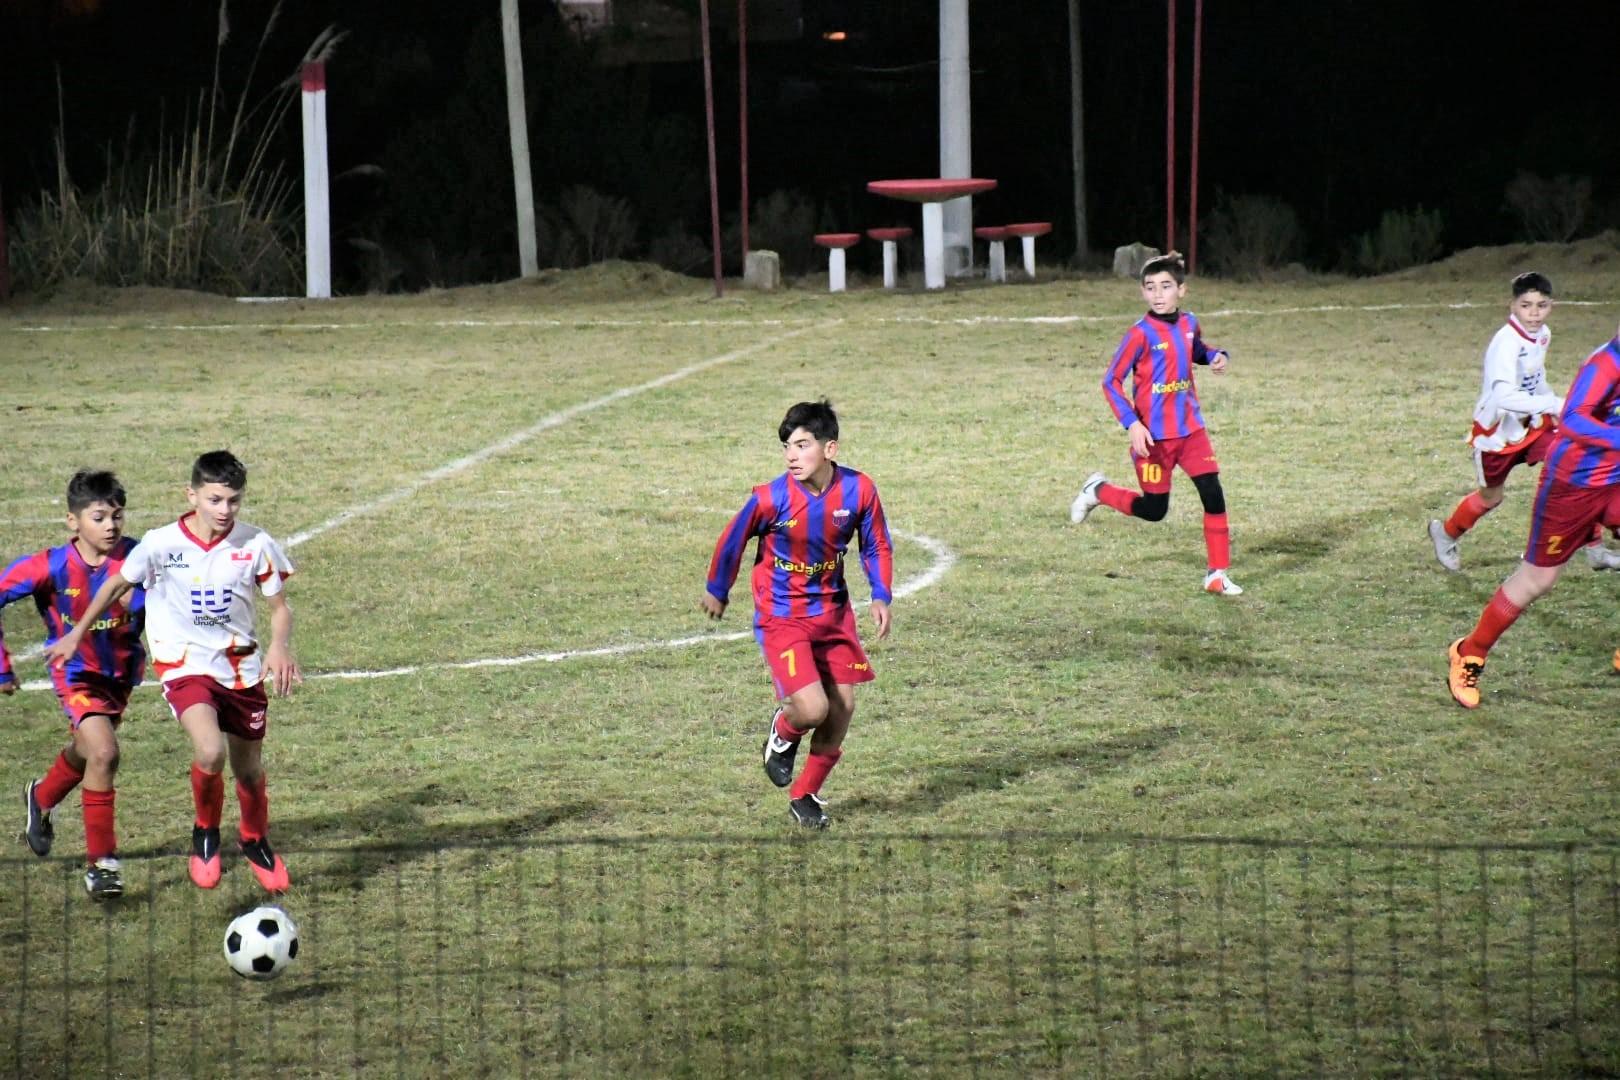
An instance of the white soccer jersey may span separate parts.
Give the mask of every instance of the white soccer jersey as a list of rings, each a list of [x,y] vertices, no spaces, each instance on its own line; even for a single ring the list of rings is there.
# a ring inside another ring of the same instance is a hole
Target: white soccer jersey
[[[207,675],[231,689],[255,686],[262,678],[262,655],[255,634],[255,585],[265,597],[279,593],[294,567],[268,533],[238,520],[228,534],[206,545],[190,531],[182,520],[147,532],[125,560],[121,571],[125,579],[146,589],[146,630],[152,661],[161,682],[196,675]]]
[[[1550,331],[1545,325],[1532,337],[1513,315],[1494,336],[1483,355],[1482,391],[1475,408],[1473,431],[1469,440],[1477,451],[1498,452],[1513,449],[1533,432],[1555,420],[1563,405],[1563,398],[1552,391],[1547,382],[1545,371],[1545,359],[1550,340]]]

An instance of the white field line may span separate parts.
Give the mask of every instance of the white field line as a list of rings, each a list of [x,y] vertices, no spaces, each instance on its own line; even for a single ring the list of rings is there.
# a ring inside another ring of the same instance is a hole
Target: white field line
[[[809,332],[817,327],[811,326],[788,332],[742,348],[697,362],[637,385],[625,387],[547,415],[537,422],[479,450],[441,466],[371,501],[350,507],[320,523],[290,536],[285,545],[292,548],[350,521],[397,503],[408,498],[427,486],[465,471],[584,414],[670,384],[694,374],[726,364]]]
[[[532,653],[506,657],[492,657],[462,661],[425,663],[378,670],[345,670],[307,674],[305,680],[366,680],[411,675],[431,671],[446,671],[519,666],[601,657],[616,657],[661,650],[681,649],[701,645],[735,642],[754,638],[751,629],[724,633],[710,633],[605,646]],[[927,549],[933,556],[933,562],[924,572],[898,585],[893,591],[894,599],[902,599],[937,583],[956,563],[956,555],[943,542],[931,537],[892,530],[893,535],[912,541]],[[52,688],[48,681],[40,680],[20,684],[23,691],[38,691]],[[147,681],[142,687],[156,685]]]
[[[641,319],[480,319],[304,323],[134,324],[78,326],[64,325],[0,326],[0,332],[8,330],[20,333],[73,333],[108,330],[198,332],[271,331],[339,331],[344,330],[448,328],[582,328],[778,327],[827,321],[811,317],[796,318],[651,320]],[[848,313],[838,316],[838,321],[856,325],[910,324],[952,326],[1011,325],[1056,325],[1128,322],[1140,317],[1140,309],[1115,314],[1010,316],[988,315],[946,317],[924,316],[879,316],[868,318]],[[1343,312],[1376,312],[1406,310],[1450,310],[1495,309],[1500,303],[1462,302],[1446,303],[1397,303],[1366,305],[1321,305],[1271,309],[1232,308],[1197,312],[1202,319],[1244,316],[1264,317]],[[1614,305],[1615,301],[1558,300],[1560,306],[1604,307]]]
[[[622,388],[550,414],[530,426],[472,453],[431,471],[369,502],[354,505],[318,524],[295,534],[286,540],[285,547],[290,549],[350,521],[395,504],[408,498],[427,486],[458,474],[580,416],[611,404],[667,385],[703,371],[732,362],[764,349],[807,333],[818,325],[832,325],[824,322],[790,331],[751,345],[697,362],[637,385]],[[31,660],[43,653],[43,643],[38,643],[14,655],[15,660]]]

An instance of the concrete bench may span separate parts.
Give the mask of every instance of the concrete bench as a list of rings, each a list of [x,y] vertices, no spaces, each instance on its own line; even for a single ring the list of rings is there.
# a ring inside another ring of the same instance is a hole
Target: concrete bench
[[[892,289],[896,287],[897,277],[897,241],[910,238],[914,231],[908,227],[886,227],[866,230],[869,238],[883,242],[884,289]]]
[[[853,246],[861,240],[861,233],[827,233],[814,235],[813,240],[816,245],[829,250],[829,292],[846,291],[846,274],[845,249]]]
[[[1010,237],[1016,237],[1022,239],[1022,251],[1025,273],[1032,281],[1035,277],[1034,241],[1036,237],[1051,233],[1053,225],[1049,222],[1030,222],[1007,225],[1006,231]]]
[[[992,282],[1006,282],[1005,259],[1005,242],[1010,234],[1006,226],[983,226],[974,228],[975,236],[988,242],[987,279]]]

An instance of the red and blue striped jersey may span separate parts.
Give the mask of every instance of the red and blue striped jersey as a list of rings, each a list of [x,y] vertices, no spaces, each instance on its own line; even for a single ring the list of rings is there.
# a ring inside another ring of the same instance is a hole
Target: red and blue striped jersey
[[[852,537],[858,537],[861,564],[875,600],[891,601],[892,549],[889,531],[876,487],[868,476],[835,463],[833,475],[825,490],[818,495],[787,473],[754,489],[747,501],[720,536],[710,563],[706,587],[710,595],[726,603],[750,537],[759,537],[750,586],[758,615],[790,617],[814,616],[848,603],[848,589],[844,575],[844,556]]]
[[[1185,437],[1205,427],[1192,375],[1192,364],[1207,365],[1219,350],[1207,347],[1201,337],[1200,323],[1192,313],[1180,312],[1172,321],[1149,312],[1127,331],[1115,353],[1102,382],[1104,396],[1124,429],[1140,419],[1155,440]],[[1128,375],[1133,383],[1128,396],[1124,383]]]
[[[0,574],[0,607],[31,596],[46,626],[46,645],[52,644],[75,626],[108,576],[118,571],[137,542],[125,536],[101,565],[91,568],[73,542],[18,558]],[[134,686],[142,682],[146,656],[141,640],[144,623],[145,592],[137,588],[111,607],[82,639],[77,653],[61,669],[68,682],[87,673]],[[8,653],[0,635],[0,683],[16,681]]]
[[[1620,483],[1620,335],[1591,355],[1577,372],[1567,395],[1559,426],[1544,467],[1556,482],[1583,487],[1602,487]]]

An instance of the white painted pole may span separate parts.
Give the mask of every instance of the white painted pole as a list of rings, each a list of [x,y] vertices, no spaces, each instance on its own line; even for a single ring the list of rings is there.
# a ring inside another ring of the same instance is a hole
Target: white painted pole
[[[988,278],[993,282],[1006,282],[1005,259],[1005,242],[1001,240],[991,240],[988,245]]]
[[[972,175],[968,0],[940,0],[940,177],[945,178],[966,178]],[[971,198],[963,197],[946,202],[944,217],[944,271],[953,275],[964,273],[971,268],[973,257],[973,223]]]
[[[846,268],[845,251],[841,248],[832,248],[829,252],[829,292],[841,292],[846,290]]]
[[[1027,276],[1032,280],[1035,276],[1035,237],[1031,236],[1021,237],[1024,268]]]
[[[896,288],[897,276],[897,242],[892,240],[884,240],[883,245],[883,258],[884,288],[891,289]]]
[[[922,205],[925,286],[929,289],[943,288],[945,283],[942,203],[925,201]]]
[[[526,279],[538,277],[536,230],[526,116],[520,30],[516,0],[501,0],[501,7],[507,99],[507,113],[513,166],[521,276]]]
[[[306,298],[331,298],[330,213],[325,105],[326,95],[324,60],[302,64],[301,76],[304,158],[304,180],[306,243]]]

